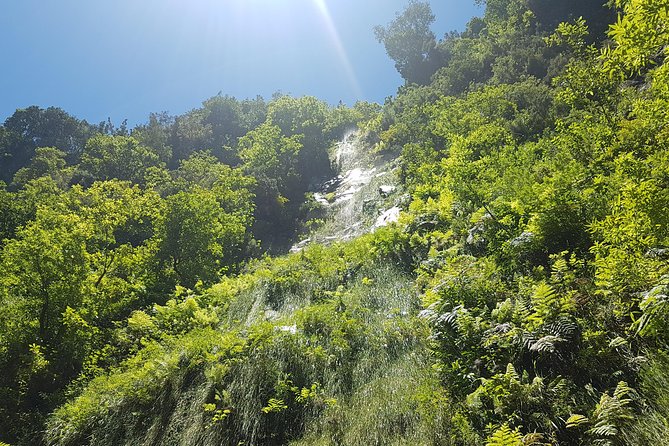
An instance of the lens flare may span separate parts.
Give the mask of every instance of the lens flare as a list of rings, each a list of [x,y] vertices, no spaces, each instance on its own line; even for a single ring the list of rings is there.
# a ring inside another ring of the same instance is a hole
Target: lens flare
[[[362,90],[358,81],[354,70],[342,41],[339,33],[335,25],[327,5],[326,0],[313,0],[315,5],[317,8],[326,27],[327,32],[340,60],[340,62],[353,89],[356,96],[360,98],[363,97]]]

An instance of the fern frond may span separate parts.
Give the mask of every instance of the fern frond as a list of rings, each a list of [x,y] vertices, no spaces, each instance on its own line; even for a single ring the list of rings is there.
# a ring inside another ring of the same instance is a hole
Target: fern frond
[[[491,437],[489,437],[486,446],[523,446],[523,437],[517,429],[513,430],[506,424],[505,424],[495,431]]]
[[[564,379],[560,377],[558,377],[550,382],[548,385],[548,391],[556,395],[564,392],[568,387],[567,381]]]
[[[532,298],[532,302],[537,310],[543,307],[551,307],[558,299],[556,291],[552,286],[542,281],[535,289]]]
[[[518,381],[520,381],[520,377],[512,363],[508,363],[506,369],[506,375],[507,375],[511,376],[513,380]]]
[[[601,424],[603,425],[593,427],[590,432],[598,437],[602,437],[599,439],[602,440],[609,438],[614,438],[619,432],[618,428],[613,425],[609,424]]]
[[[537,337],[532,333],[525,331],[521,333],[521,338],[520,340],[524,349],[529,350],[533,344],[537,342]]]
[[[579,326],[575,321],[568,317],[560,317],[560,318],[542,328],[548,333],[548,334],[559,337],[563,338],[568,341],[571,341],[575,339],[577,335],[579,330]]]
[[[531,297],[531,304],[533,311],[525,320],[530,324],[530,328],[537,328],[543,325],[549,316],[557,314],[560,310],[559,297],[555,289],[550,285],[544,282],[540,282],[536,287]]]
[[[529,349],[530,351],[542,354],[553,353],[557,352],[557,344],[565,341],[564,339],[556,336],[549,335],[543,337],[539,339],[535,342],[530,345]]]
[[[613,396],[617,399],[621,401],[627,401],[631,402],[631,399],[628,399],[629,396],[633,396],[636,392],[624,381],[620,381],[614,391]]]
[[[442,313],[437,320],[438,323],[444,324],[453,330],[457,332],[457,320],[459,312],[464,308],[460,304],[448,312]]]
[[[628,344],[627,340],[619,336],[610,341],[609,343],[609,347],[613,348],[617,348]]]
[[[583,426],[589,423],[589,420],[586,416],[578,414],[572,414],[566,421],[566,427],[569,429],[578,428]]]
[[[593,414],[594,422],[594,426],[587,432],[595,438],[592,443],[604,446],[613,445],[623,425],[634,418],[630,406],[636,393],[626,382],[620,381],[617,386],[612,395],[605,393],[601,396],[600,401],[597,405]]]
[[[639,306],[643,313],[641,317],[635,322],[636,330],[636,334],[643,336],[661,328],[661,324],[666,318],[669,307],[669,277],[663,276],[660,283],[644,294]]]
[[[529,318],[532,312],[532,308],[531,299],[521,296],[516,299],[515,304],[515,308],[516,314],[521,318],[519,319],[525,320]]]
[[[544,445],[543,441],[545,436],[541,433],[534,432],[536,433],[531,433],[527,434],[523,437],[522,442],[524,446],[537,446]]]

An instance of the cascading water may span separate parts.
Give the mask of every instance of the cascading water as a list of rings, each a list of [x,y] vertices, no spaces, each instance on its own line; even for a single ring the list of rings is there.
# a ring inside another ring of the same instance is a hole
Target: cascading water
[[[399,195],[393,171],[395,159],[385,159],[373,153],[372,149],[363,140],[358,132],[350,132],[334,147],[333,160],[339,172],[337,176],[323,183],[313,194],[313,200],[325,208],[327,216],[325,224],[313,232],[310,237],[299,242],[291,248],[291,252],[297,252],[310,243],[326,244],[333,241],[347,240],[398,220],[404,197]]]

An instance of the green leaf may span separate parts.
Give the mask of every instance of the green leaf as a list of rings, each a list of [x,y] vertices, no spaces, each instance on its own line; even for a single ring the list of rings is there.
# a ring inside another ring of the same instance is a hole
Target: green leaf
[[[570,429],[577,428],[581,427],[586,424],[589,423],[589,419],[585,416],[578,414],[572,414],[566,421],[566,427]]]

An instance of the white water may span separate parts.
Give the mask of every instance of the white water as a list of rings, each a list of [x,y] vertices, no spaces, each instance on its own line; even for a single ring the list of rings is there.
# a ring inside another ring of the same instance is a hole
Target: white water
[[[327,223],[292,247],[290,252],[297,252],[311,243],[327,244],[333,241],[350,239],[397,221],[401,210],[398,204],[399,199],[395,177],[392,173],[392,165],[394,160],[384,161],[375,156],[359,137],[358,133],[353,132],[346,135],[335,147],[333,158],[340,173],[334,178],[328,181],[317,191],[313,195],[314,200],[327,210]]]

